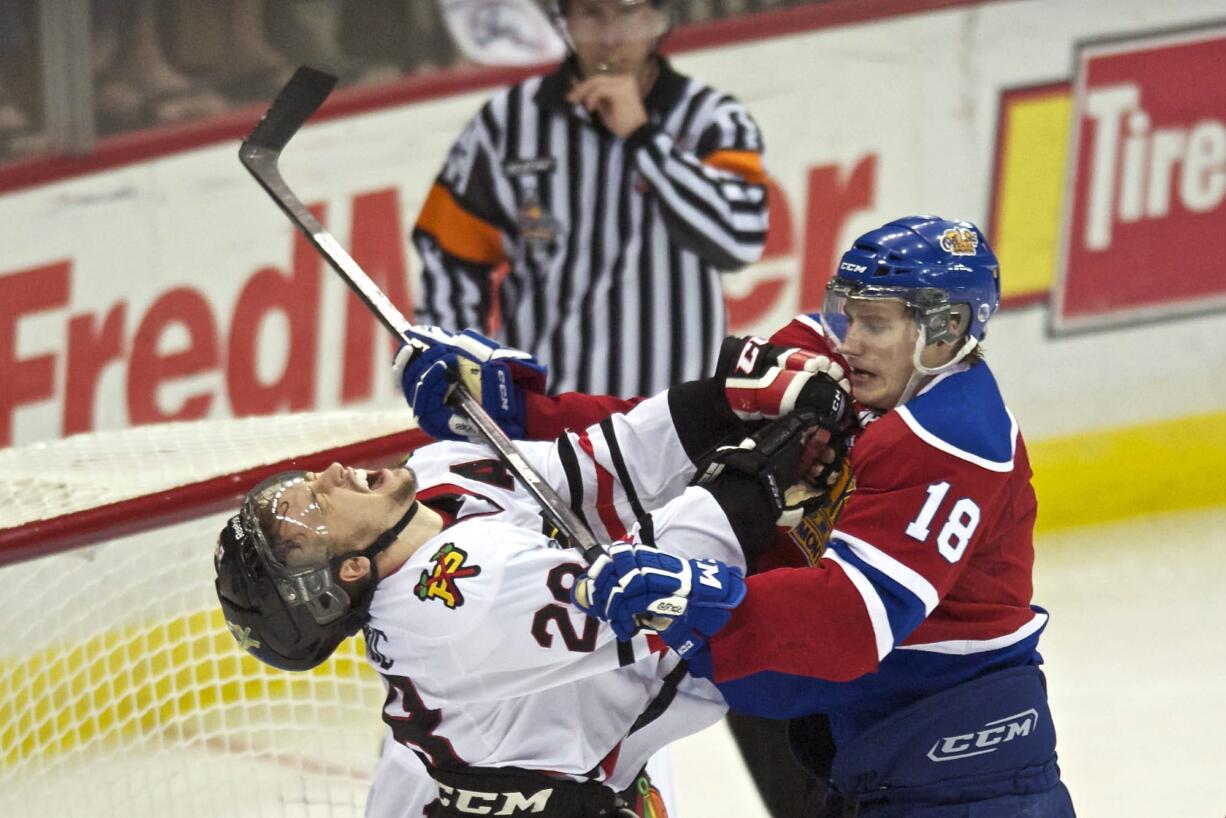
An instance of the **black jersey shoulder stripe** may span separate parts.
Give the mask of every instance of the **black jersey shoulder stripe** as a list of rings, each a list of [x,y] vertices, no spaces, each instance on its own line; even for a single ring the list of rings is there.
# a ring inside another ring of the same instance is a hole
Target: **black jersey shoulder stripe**
[[[584,502],[584,489],[581,470],[577,455],[568,435],[564,434],[557,438],[556,444],[559,459],[566,477],[571,509],[580,519],[584,526],[590,530],[591,528],[582,510]]]
[[[665,676],[661,687],[657,694],[632,725],[627,735],[630,735],[646,727],[662,715],[675,698],[679,684],[684,678],[688,671],[688,663],[683,660]]]
[[[605,418],[598,424],[609,450],[612,464],[619,483],[626,496],[637,521],[641,521],[646,518],[646,513],[641,503],[631,475],[628,469],[611,418]]]

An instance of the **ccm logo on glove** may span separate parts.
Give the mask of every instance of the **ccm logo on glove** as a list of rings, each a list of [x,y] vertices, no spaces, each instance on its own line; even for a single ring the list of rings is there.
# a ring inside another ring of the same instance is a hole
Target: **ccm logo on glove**
[[[723,588],[717,577],[720,566],[713,561],[703,560],[695,560],[694,564],[700,572],[699,583],[718,590]]]

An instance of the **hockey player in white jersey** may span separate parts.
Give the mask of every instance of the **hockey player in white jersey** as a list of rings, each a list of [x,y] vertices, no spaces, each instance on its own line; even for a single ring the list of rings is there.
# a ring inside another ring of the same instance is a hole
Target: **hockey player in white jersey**
[[[440,785],[436,816],[479,814],[564,816],[615,815],[617,796],[633,783],[652,752],[719,719],[726,707],[712,684],[686,675],[684,663],[651,636],[618,642],[610,628],[570,608],[570,587],[584,568],[579,552],[552,538],[536,504],[485,446],[467,442],[444,442],[417,449],[404,467],[367,472],[334,464],[323,471],[282,473],[256,486],[220,534],[215,559],[218,595],[229,626],[242,648],[269,664],[299,671],[323,662],[341,641],[363,628],[369,661],[389,684],[383,715],[397,744],[414,751]],[[705,578],[690,600],[718,617],[736,602],[727,595],[744,586],[727,574],[744,568],[744,552],[772,542],[777,511],[763,508],[756,519],[729,513],[746,480],[788,485],[805,467],[801,454],[807,429],[844,426],[850,419],[850,401],[833,379],[813,367],[799,370],[774,369],[752,384],[713,379],[681,385],[581,433],[568,433],[552,444],[524,443],[523,455],[607,543],[633,533],[675,554],[717,558],[728,566]],[[732,463],[721,478],[692,487],[696,461]],[[743,417],[778,418],[749,437]],[[727,440],[745,443],[708,454]]]

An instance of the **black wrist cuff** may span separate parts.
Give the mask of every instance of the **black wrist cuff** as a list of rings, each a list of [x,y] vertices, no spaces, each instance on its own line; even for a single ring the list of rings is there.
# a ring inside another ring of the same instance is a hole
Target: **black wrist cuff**
[[[724,472],[717,480],[703,486],[719,504],[736,536],[745,556],[750,558],[769,549],[774,543],[777,531],[772,509],[774,507],[769,493],[758,479],[742,474]]]
[[[668,389],[669,408],[681,443],[691,461],[696,463],[714,447],[724,443],[734,435],[746,435],[750,429],[732,412],[726,397],[723,378],[708,378],[684,383]]]

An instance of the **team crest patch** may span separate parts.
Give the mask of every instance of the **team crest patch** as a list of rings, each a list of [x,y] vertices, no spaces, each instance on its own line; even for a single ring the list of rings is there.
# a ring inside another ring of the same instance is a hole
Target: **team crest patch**
[[[809,567],[817,565],[826,550],[838,519],[848,499],[855,488],[855,481],[848,461],[844,458],[836,480],[826,488],[819,502],[810,504],[800,522],[787,532],[789,538],[800,551]]]
[[[435,562],[431,569],[422,571],[421,576],[415,590],[416,595],[423,601],[440,598],[449,609],[454,609],[464,604],[464,597],[457,584],[458,580],[479,575],[482,569],[476,565],[465,565],[468,556],[466,552],[451,543],[446,543],[430,558]]]
[[[942,233],[939,240],[941,246],[945,251],[955,255],[974,255],[978,247],[978,237],[974,230],[967,228],[949,228]]]

